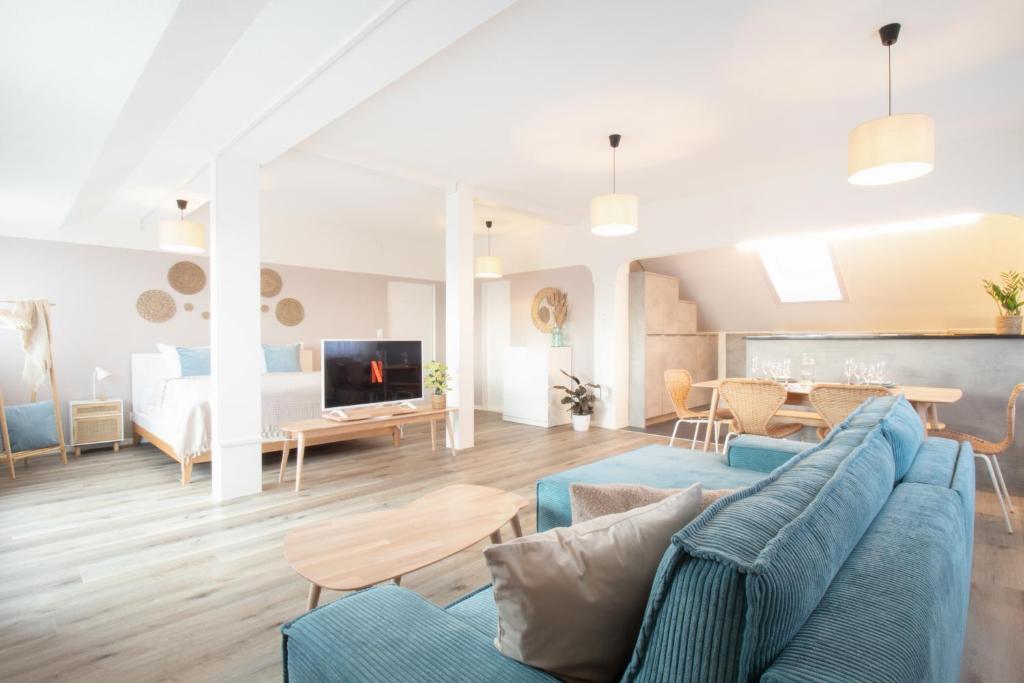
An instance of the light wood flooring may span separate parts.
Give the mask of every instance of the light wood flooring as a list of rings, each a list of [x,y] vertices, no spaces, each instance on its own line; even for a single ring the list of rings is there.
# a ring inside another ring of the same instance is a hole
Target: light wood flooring
[[[221,504],[210,499],[208,465],[196,465],[192,486],[178,485],[178,466],[149,446],[87,452],[64,468],[54,456],[18,466],[18,481],[0,480],[0,681],[280,681],[280,625],[303,612],[308,585],[291,571],[282,555],[282,536],[293,527],[339,514],[399,506],[437,487],[453,483],[489,484],[533,497],[537,477],[666,439],[627,431],[594,430],[579,435],[566,428],[547,430],[506,423],[491,414],[479,413],[477,447],[452,459],[445,451],[431,452],[425,426],[411,427],[397,450],[387,437],[313,448],[307,457],[302,494],[292,491],[293,466],[285,485],[277,485],[277,456],[264,457],[264,494]],[[1024,513],[1013,516],[1021,531],[1010,537],[1003,532],[994,497],[982,483],[979,492],[971,614],[962,678],[968,681],[1015,681],[1024,667]],[[403,578],[403,585],[441,605],[489,580],[480,553],[483,543],[439,564]],[[1024,491],[1024,469],[1008,461],[1010,490]],[[525,512],[523,526],[529,533],[534,527],[533,507]],[[325,603],[338,595],[324,592]]]

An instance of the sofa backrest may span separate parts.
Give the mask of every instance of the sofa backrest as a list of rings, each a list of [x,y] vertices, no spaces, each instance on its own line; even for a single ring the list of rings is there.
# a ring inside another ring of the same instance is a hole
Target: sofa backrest
[[[894,479],[894,456],[881,424],[886,413],[878,412],[873,426],[867,412],[859,423],[831,432],[823,442],[806,450],[756,484],[717,501],[675,536],[658,570],[633,657],[623,681],[744,681],[756,679],[792,638],[817,605],[831,581],[891,493]]]

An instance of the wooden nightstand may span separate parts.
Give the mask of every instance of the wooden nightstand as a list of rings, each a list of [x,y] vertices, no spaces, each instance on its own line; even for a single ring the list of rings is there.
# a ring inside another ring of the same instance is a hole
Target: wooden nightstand
[[[81,445],[112,443],[114,451],[118,451],[124,433],[123,426],[123,403],[121,399],[96,399],[92,400],[77,400],[69,401],[69,411],[71,427],[71,442],[76,456],[81,455]]]

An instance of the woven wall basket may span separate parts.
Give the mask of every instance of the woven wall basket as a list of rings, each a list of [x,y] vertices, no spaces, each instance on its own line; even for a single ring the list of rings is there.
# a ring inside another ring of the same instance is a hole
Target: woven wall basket
[[[176,312],[176,305],[170,294],[161,290],[146,290],[138,298],[136,304],[137,311],[142,318],[150,322],[157,323],[165,322],[174,316]]]
[[[276,296],[281,292],[282,286],[282,279],[279,273],[272,269],[268,268],[262,268],[260,272],[260,291],[262,296],[268,298]]]
[[[174,264],[168,271],[167,278],[169,283],[174,290],[183,294],[190,295],[196,294],[203,290],[206,284],[206,275],[202,268],[197,264],[187,261],[181,261]]]
[[[282,324],[286,326],[295,326],[302,322],[304,318],[304,308],[300,301],[293,298],[284,298],[277,303],[275,313],[277,320]]]

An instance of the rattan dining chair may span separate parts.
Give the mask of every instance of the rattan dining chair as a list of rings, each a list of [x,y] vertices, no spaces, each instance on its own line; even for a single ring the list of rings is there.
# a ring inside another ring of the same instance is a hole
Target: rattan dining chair
[[[825,422],[827,426],[817,428],[818,439],[823,439],[829,431],[839,424],[866,400],[872,397],[889,395],[891,392],[883,387],[870,385],[826,384],[817,384],[810,391],[808,397],[810,404]]]
[[[1015,409],[1017,400],[1024,389],[1024,383],[1018,383],[1010,393],[1006,410],[1006,433],[1000,442],[992,442],[970,434],[948,429],[928,430],[928,435],[947,438],[962,442],[966,441],[971,444],[975,457],[982,459],[985,463],[1003,514],[1008,533],[1013,533],[1009,513],[1015,510],[998,462],[998,456],[1004,452],[1013,444],[1015,436]]]
[[[670,447],[672,447],[680,425],[685,423],[694,425],[694,430],[691,442],[691,449],[695,449],[700,427],[703,423],[709,430],[711,427],[708,421],[709,411],[694,411],[687,407],[687,400],[694,381],[691,375],[686,369],[671,369],[664,372],[664,380],[666,389],[669,395],[677,417],[670,440]],[[718,453],[718,448],[721,424],[729,420],[732,415],[727,411],[719,408],[714,421],[715,441],[715,449]]]
[[[727,402],[733,415],[725,442],[725,452],[727,452],[730,439],[737,434],[748,434],[781,438],[797,433],[804,427],[798,423],[771,423],[772,419],[786,400],[788,393],[786,387],[780,383],[768,380],[746,379],[729,379],[722,382],[719,389],[721,398]]]

